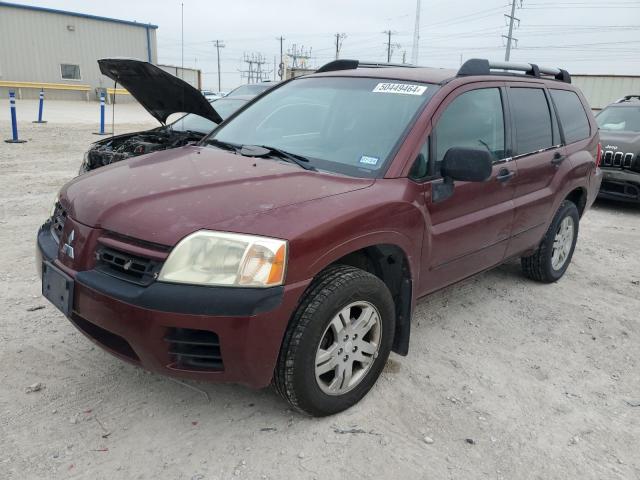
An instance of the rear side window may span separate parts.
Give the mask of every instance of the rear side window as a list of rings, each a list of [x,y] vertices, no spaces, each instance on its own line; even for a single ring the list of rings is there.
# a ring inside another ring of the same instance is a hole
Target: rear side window
[[[568,144],[590,137],[590,124],[581,101],[575,92],[566,90],[552,90],[550,92],[558,114],[560,122],[563,128],[565,137],[565,142]]]
[[[550,109],[543,89],[531,88],[511,87],[509,93],[509,98],[515,130],[515,155],[527,154],[553,146],[553,133]]]
[[[455,98],[442,114],[435,127],[436,153],[435,174],[438,175],[440,171],[440,165],[446,152],[453,147],[462,147],[488,149],[497,161],[505,157],[505,136],[503,110],[500,90],[496,88],[486,88],[468,91]]]

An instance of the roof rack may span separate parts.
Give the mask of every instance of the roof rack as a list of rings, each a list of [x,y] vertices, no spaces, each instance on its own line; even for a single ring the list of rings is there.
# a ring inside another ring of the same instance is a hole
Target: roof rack
[[[555,79],[567,83],[571,83],[571,75],[565,70],[552,67],[540,67],[536,64],[504,62],[498,61],[490,61],[486,59],[469,59],[462,65],[458,71],[457,76],[475,76],[480,75],[503,74],[509,71],[516,72],[524,72],[524,74],[537,78],[544,76],[551,76]],[[496,72],[491,70],[501,70],[504,72]]]
[[[340,59],[329,62],[318,69],[317,68],[316,73],[320,73],[343,70],[350,70],[360,68],[391,68],[396,67],[411,68],[415,68],[415,65],[409,64],[384,63],[378,62],[363,62],[356,60]]]
[[[615,101],[614,103],[622,103],[631,101],[633,99],[640,101],[640,95],[627,95]]]

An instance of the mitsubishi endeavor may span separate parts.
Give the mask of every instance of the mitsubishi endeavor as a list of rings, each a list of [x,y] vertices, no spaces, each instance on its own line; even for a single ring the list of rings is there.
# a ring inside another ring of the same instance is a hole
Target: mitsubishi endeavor
[[[122,160],[76,178],[62,187],[50,217],[37,234],[37,265],[42,277],[42,293],[86,336],[118,358],[160,373],[197,380],[236,382],[259,388],[272,384],[293,407],[315,416],[334,414],[355,405],[375,384],[391,351],[408,355],[412,315],[418,298],[511,259],[520,258],[524,275],[539,282],[556,282],[569,267],[577,240],[580,218],[595,200],[601,181],[598,127],[581,92],[570,84],[570,74],[560,69],[473,59],[456,71],[336,60],[310,75],[283,82],[236,112],[198,143]]]

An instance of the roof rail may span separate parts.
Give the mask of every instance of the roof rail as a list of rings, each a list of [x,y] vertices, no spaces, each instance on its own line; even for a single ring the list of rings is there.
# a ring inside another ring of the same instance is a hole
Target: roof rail
[[[623,97],[615,101],[617,102],[614,103],[621,103],[631,101],[632,99],[639,100],[640,102],[640,95],[627,95]]]
[[[376,62],[362,62],[357,60],[339,59],[330,62],[322,66],[316,70],[316,73],[320,73],[344,70],[350,70],[360,68],[387,68],[394,67],[415,68],[415,66],[411,64],[400,64]]]
[[[503,74],[507,71],[524,72],[525,75],[532,76],[536,78],[540,78],[544,75],[553,77],[557,80],[567,83],[571,83],[571,78],[569,73],[565,70],[552,67],[540,67],[536,64],[504,62],[500,61],[490,61],[486,59],[469,59],[462,65],[458,71],[457,76],[473,76],[480,75]],[[496,72],[491,70],[502,70],[505,72]]]

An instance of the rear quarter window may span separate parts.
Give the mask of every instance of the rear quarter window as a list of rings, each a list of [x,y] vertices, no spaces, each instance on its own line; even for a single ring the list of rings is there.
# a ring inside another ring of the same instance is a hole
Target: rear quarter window
[[[556,108],[560,122],[562,126],[567,144],[573,143],[590,137],[590,124],[582,103],[579,97],[575,92],[568,90],[557,90],[551,89],[550,93]]]

